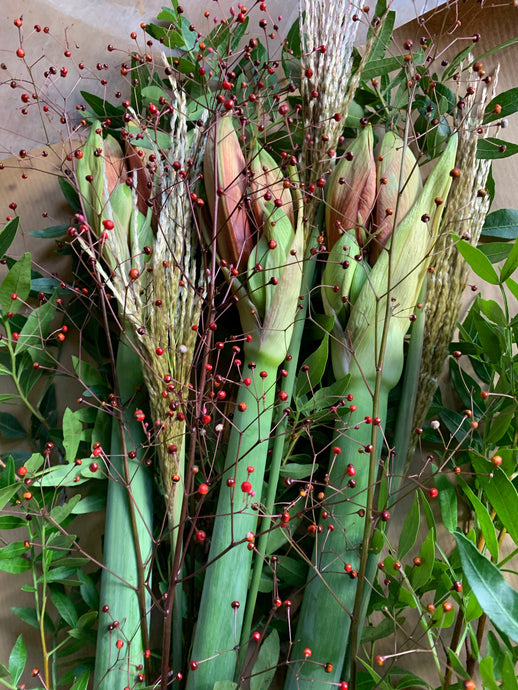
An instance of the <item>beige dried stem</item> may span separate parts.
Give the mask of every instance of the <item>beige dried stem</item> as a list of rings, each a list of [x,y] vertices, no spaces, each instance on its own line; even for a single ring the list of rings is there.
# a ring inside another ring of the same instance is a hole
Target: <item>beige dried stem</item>
[[[324,0],[302,0],[300,4],[300,24],[302,55],[302,99],[306,137],[303,145],[301,162],[304,173],[303,180],[306,186],[320,178],[333,161],[336,148],[351,104],[372,47],[386,15],[377,20],[373,37],[369,39],[357,70],[351,78],[353,49],[359,24],[354,15],[363,16],[362,7],[357,0],[339,0],[330,3]],[[311,203],[305,212],[308,219],[306,226],[306,238],[310,231],[318,205]],[[319,95],[314,97],[314,91]]]
[[[461,177],[453,187],[447,203],[442,222],[442,231],[435,248],[435,260],[431,259],[434,272],[428,274],[423,345],[416,403],[412,428],[422,427],[438,384],[439,378],[458,319],[468,276],[468,268],[464,259],[458,251],[452,238],[452,233],[468,241],[473,245],[477,244],[489,207],[489,197],[485,191],[490,165],[490,160],[476,158],[478,138],[487,135],[487,128],[482,129],[483,134],[479,134],[486,106],[494,95],[498,74],[498,67],[491,79],[491,88],[479,81],[473,95],[464,97],[465,107],[459,114],[455,123],[459,138],[456,166],[460,171]],[[413,451],[411,447],[409,458]]]

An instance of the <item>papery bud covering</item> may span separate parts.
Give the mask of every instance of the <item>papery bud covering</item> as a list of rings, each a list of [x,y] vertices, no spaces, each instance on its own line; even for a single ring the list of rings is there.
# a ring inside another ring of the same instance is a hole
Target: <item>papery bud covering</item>
[[[347,152],[337,164],[329,181],[328,193],[326,199],[326,223],[328,246],[332,248],[340,236],[349,229],[355,229],[357,241],[361,248],[364,243],[364,230],[374,205],[376,193],[376,169],[373,152],[373,135],[372,128],[369,124],[360,133]]]

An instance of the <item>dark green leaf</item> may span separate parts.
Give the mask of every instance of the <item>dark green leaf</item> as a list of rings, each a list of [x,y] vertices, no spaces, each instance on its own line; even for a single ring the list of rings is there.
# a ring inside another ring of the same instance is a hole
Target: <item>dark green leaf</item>
[[[74,627],[76,625],[78,618],[77,613],[73,604],[69,597],[57,590],[51,590],[51,599],[58,612],[61,617],[70,627]]]
[[[67,233],[68,225],[58,225],[36,230],[29,233],[33,237],[45,239],[50,239],[61,238]]]
[[[391,44],[396,16],[396,12],[392,11],[386,12],[387,9],[385,0],[378,0],[376,7],[376,16],[381,18],[385,15],[382,23],[377,26],[377,34],[369,54],[368,66],[371,60],[376,61],[383,59],[386,53],[387,49]],[[371,25],[368,32],[368,39],[372,38],[375,34],[374,30]]]
[[[67,462],[74,462],[81,439],[83,429],[83,425],[78,414],[67,407],[64,413],[62,425],[63,427],[63,445],[65,450]]]
[[[16,235],[18,228],[20,219],[17,215],[9,221],[0,232],[0,258],[3,258],[9,249]]]
[[[389,57],[383,59],[375,60],[367,64],[362,74],[362,79],[366,82],[371,80],[376,77],[380,77],[388,74],[403,67],[404,63],[403,57]]]
[[[482,159],[498,159],[510,157],[518,152],[518,144],[494,138],[489,137],[485,139],[479,139],[477,145],[477,158]]]
[[[16,606],[10,608],[13,614],[29,625],[37,629],[40,627],[36,611],[32,607]],[[54,627],[50,618],[45,614],[44,625],[44,629],[48,631],[53,631]]]
[[[278,631],[274,629],[262,643],[259,650],[258,656],[253,668],[250,680],[250,690],[267,690],[271,687],[271,683],[273,679],[279,659],[280,649],[280,643]]]
[[[61,191],[67,202],[71,208],[75,212],[81,212],[81,205],[77,191],[67,179],[63,177],[59,177],[58,181]]]
[[[473,246],[468,242],[464,240],[459,240],[456,247],[472,269],[476,274],[487,282],[497,285],[501,282],[496,271],[491,263],[484,253],[477,248]]]
[[[518,88],[514,87],[504,92],[500,93],[490,101],[485,110],[484,124],[487,124],[496,120],[500,120],[518,111]],[[495,108],[496,105],[501,106],[496,113]]]
[[[420,512],[419,495],[416,491],[412,504],[403,524],[399,541],[397,554],[399,559],[402,559],[411,549],[415,543],[419,529],[420,523]]]
[[[515,240],[518,236],[518,209],[501,209],[487,214],[482,231],[481,237],[488,238],[506,240]]]
[[[498,568],[480,553],[471,541],[462,532],[456,532],[455,536],[462,563],[464,575],[478,600],[483,610],[498,628],[514,640],[518,642],[518,593],[508,584]]]
[[[501,242],[495,241],[482,244],[478,247],[488,258],[491,262],[493,264],[506,260],[512,248],[511,244],[507,242]]]
[[[25,438],[27,434],[25,430],[14,416],[8,413],[0,412],[0,434],[7,439],[20,439]]]
[[[304,365],[308,367],[307,371],[301,370],[297,378],[296,393],[297,397],[303,396],[320,382],[324,374],[328,359],[329,343],[329,338],[326,332],[324,337],[318,348],[305,360]]]
[[[27,653],[25,644],[22,635],[19,635],[9,657],[8,667],[13,685],[17,686],[25,668],[27,660]]]
[[[90,106],[96,115],[103,117],[116,118],[120,118],[124,115],[125,109],[121,106],[115,106],[108,101],[93,94],[85,91],[81,91],[81,95],[89,106]],[[115,126],[113,122],[111,126]],[[66,200],[70,203],[69,199]],[[73,208],[72,204],[70,204]]]
[[[9,672],[6,666],[5,665],[0,663],[0,679],[9,677]]]
[[[301,569],[299,560],[289,557],[282,557],[284,558],[279,558],[277,571],[277,575],[281,583],[294,587],[302,586],[305,581],[306,575],[305,571],[302,567]]]
[[[15,529],[26,526],[28,522],[24,519],[16,516],[11,516],[7,515],[0,517],[0,530],[4,530]]]
[[[228,681],[217,681],[215,682],[212,690],[237,690],[238,686],[238,684],[232,681],[226,680]]]
[[[80,588],[80,592],[83,599],[90,609],[97,611],[99,607],[99,595],[94,582],[90,576],[86,574],[81,570],[78,570],[77,575],[79,582],[81,583]]]
[[[313,465],[313,463],[308,463],[304,464],[298,463],[289,463],[281,467],[280,474],[286,476],[290,477],[294,479],[303,479],[308,477],[311,473],[315,471],[318,466]]]
[[[461,51],[453,58],[448,66],[443,73],[443,81],[447,81],[452,78],[454,74],[458,71],[459,66],[466,60],[472,51],[472,47],[473,46],[469,45]]]

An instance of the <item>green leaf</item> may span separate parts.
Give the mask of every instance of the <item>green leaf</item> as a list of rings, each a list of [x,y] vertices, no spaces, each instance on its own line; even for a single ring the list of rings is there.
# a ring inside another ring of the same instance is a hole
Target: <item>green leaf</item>
[[[213,690],[237,690],[238,686],[238,684],[232,681],[226,680],[228,681],[216,681],[213,687]]]
[[[40,627],[36,611],[32,607],[16,606],[10,608],[13,614],[29,625],[37,629]],[[46,631],[53,631],[54,627],[50,618],[45,614],[44,627]]]
[[[431,577],[435,560],[435,535],[433,531],[430,531],[424,541],[419,551],[419,555],[422,560],[422,564],[418,567],[414,566],[410,577],[411,583],[414,589],[417,589],[427,584]]]
[[[436,487],[438,490],[438,497],[443,523],[447,530],[452,534],[456,529],[458,524],[457,513],[457,496],[455,488],[445,474],[437,473],[434,479]]]
[[[469,680],[470,678],[469,674],[468,674],[459,658],[452,649],[448,649],[448,655],[450,663],[455,673],[462,678]]]
[[[77,575],[79,582],[81,583],[80,588],[80,592],[83,599],[90,609],[97,611],[99,607],[99,595],[93,579],[89,575],[85,574],[82,570],[78,570]]]
[[[505,282],[505,284],[508,288],[514,297],[518,300],[518,284],[514,279],[508,278]]]
[[[501,209],[487,214],[481,234],[481,237],[486,238],[506,240],[515,240],[518,236],[518,209]]]
[[[21,307],[22,303],[27,300],[30,292],[31,272],[31,257],[30,253],[25,253],[12,267],[0,286],[0,308],[4,314],[10,311],[17,313]],[[12,300],[11,295],[15,292],[20,299]]]
[[[497,627],[515,641],[518,641],[518,593],[506,581],[498,568],[481,554],[468,538],[460,532],[455,532],[455,537],[461,558],[464,574],[477,599],[483,610]]]
[[[478,479],[484,490],[485,494],[495,510],[499,519],[505,527],[514,541],[518,544],[518,494],[514,485],[508,478],[501,468],[490,465],[485,461],[474,457],[472,461],[476,471],[479,473]],[[492,477],[486,475],[490,470],[492,473]]]
[[[484,124],[505,118],[518,111],[518,88],[514,87],[504,92],[500,93],[490,101],[485,110],[484,120]],[[499,112],[494,112],[496,105],[500,105]]]
[[[48,335],[50,331],[50,327],[56,311],[56,307],[52,299],[44,303],[39,307],[31,311],[19,335],[19,339],[16,348],[16,355],[20,355],[23,351],[28,350],[33,361],[38,361],[38,357],[44,352],[44,343],[42,342]]]
[[[74,212],[81,212],[81,205],[78,194],[76,190],[73,186],[67,179],[63,177],[59,177],[58,181],[61,191],[67,202]]]
[[[268,690],[274,677],[279,658],[280,650],[280,643],[278,631],[274,629],[261,645],[259,651],[256,661],[253,668],[250,680],[250,690]]]
[[[9,485],[4,487],[0,489],[0,510],[2,510],[5,506],[18,491],[20,487],[19,484]]]
[[[71,627],[75,627],[78,619],[77,613],[73,604],[69,597],[57,590],[51,590],[50,596],[53,603],[62,619]]]
[[[402,559],[411,549],[415,543],[419,529],[420,523],[420,513],[419,494],[416,492],[410,509],[406,517],[402,528],[398,546],[398,559]]]
[[[67,407],[63,416],[63,445],[65,450],[67,462],[73,463],[76,457],[83,430],[83,425],[79,415]]]
[[[13,685],[17,686],[25,668],[27,660],[27,653],[25,644],[22,635],[19,635],[9,657],[8,667]]]
[[[389,57],[378,60],[374,60],[366,65],[362,73],[362,79],[366,82],[376,77],[382,77],[396,70],[401,69],[404,65],[404,61],[402,57]]]
[[[476,274],[487,282],[497,285],[501,282],[496,271],[486,255],[480,250],[464,240],[459,240],[457,243],[457,247],[459,251],[469,265]]]
[[[6,666],[5,665],[0,663],[0,679],[9,677],[9,672]]]
[[[32,231],[28,234],[34,237],[44,239],[54,239],[63,237],[67,232],[69,225],[56,225],[45,228]]]
[[[494,241],[479,245],[478,247],[488,258],[492,264],[498,263],[507,259],[512,248],[511,243]]]
[[[498,561],[499,547],[494,524],[485,506],[474,493],[464,480],[458,477],[459,484],[472,505],[479,525],[485,540],[489,552],[494,562]]]
[[[90,671],[86,670],[76,679],[74,683],[69,690],[87,690],[90,675]]]
[[[479,139],[477,143],[477,159],[500,159],[509,157],[516,154],[518,151],[518,144],[502,140],[495,138],[489,137],[485,139]]]
[[[509,651],[505,656],[502,668],[502,687],[506,690],[518,690],[518,681],[515,668],[515,664],[512,657]]]
[[[0,232],[0,258],[3,258],[9,249],[17,233],[20,219],[18,215],[9,221]]]
[[[280,468],[280,474],[290,477],[294,479],[302,479],[306,478],[311,475],[318,466],[316,466],[311,463],[301,464],[303,463],[289,463]]]
[[[479,667],[480,674],[484,684],[484,687],[488,690],[500,690],[500,687],[497,683],[495,679],[493,665],[493,659],[490,655],[481,660]]]
[[[500,305],[495,300],[486,300],[479,297],[478,302],[480,308],[480,312],[485,315],[488,320],[500,326],[505,327],[507,326],[507,319]]]
[[[20,439],[25,438],[27,434],[25,430],[14,416],[8,413],[0,412],[0,434],[6,439]]]
[[[318,348],[308,356],[303,365],[309,367],[306,372],[301,370],[297,377],[296,397],[300,397],[304,395],[318,384],[322,380],[328,360],[329,350],[329,334],[326,332]]]
[[[26,572],[31,568],[31,564],[29,560],[20,556],[8,559],[0,558],[0,571],[1,571],[13,574],[20,574]]]
[[[76,506],[81,500],[81,494],[76,494],[67,501],[62,505],[56,505],[52,510],[50,514],[51,519],[55,521],[57,524],[61,524],[73,511]]]
[[[518,239],[515,241],[510,253],[501,271],[500,277],[500,281],[503,282],[513,274],[518,267]]]
[[[374,61],[384,58],[388,47],[391,44],[396,16],[396,12],[392,11],[386,13],[386,6],[385,0],[378,0],[375,11],[377,18],[387,13],[379,30],[376,38],[370,50],[367,67],[371,60]],[[368,33],[368,40],[375,35],[374,29],[370,26]]]

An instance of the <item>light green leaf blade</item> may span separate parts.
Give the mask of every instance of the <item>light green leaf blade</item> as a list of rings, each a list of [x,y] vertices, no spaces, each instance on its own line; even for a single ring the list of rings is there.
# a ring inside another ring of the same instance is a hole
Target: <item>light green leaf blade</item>
[[[253,668],[250,680],[250,690],[268,690],[274,677],[277,664],[279,659],[280,647],[280,642],[278,632],[275,630],[264,640],[259,651],[258,656]]]

